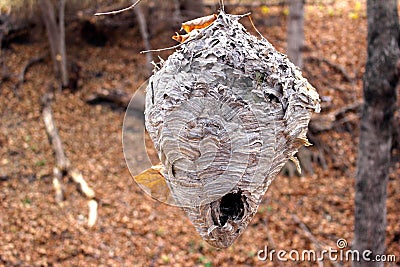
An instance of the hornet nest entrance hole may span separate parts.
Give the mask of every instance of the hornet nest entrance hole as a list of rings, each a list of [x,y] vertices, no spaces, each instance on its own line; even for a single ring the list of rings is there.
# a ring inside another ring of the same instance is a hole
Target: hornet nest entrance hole
[[[223,196],[220,201],[219,208],[220,212],[219,217],[219,225],[222,226],[229,220],[241,220],[244,214],[244,202],[246,198],[245,196],[242,196],[242,191],[240,190],[238,191],[229,193]],[[215,224],[218,224],[217,221],[214,220]]]

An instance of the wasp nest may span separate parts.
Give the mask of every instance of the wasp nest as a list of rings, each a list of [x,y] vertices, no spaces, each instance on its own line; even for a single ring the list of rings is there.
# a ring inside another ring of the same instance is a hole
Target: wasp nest
[[[306,138],[307,128],[312,112],[319,112],[319,95],[284,54],[280,53],[264,38],[259,39],[249,34],[238,21],[242,16],[229,15],[221,11],[214,22],[194,35],[190,36],[154,73],[146,90],[146,106],[145,113],[146,127],[155,145],[164,169],[164,177],[176,204],[184,209],[200,235],[210,244],[217,247],[228,247],[241,234],[257,211],[258,206],[270,183],[289,159],[297,160],[293,156],[302,145],[309,145]]]

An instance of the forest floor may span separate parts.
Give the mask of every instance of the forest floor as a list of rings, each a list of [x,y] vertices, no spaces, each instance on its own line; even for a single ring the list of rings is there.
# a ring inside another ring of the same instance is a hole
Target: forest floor
[[[315,156],[320,152],[326,162],[324,167],[314,162],[314,173],[290,177],[280,174],[270,186],[255,217],[241,237],[229,249],[217,249],[210,246],[200,238],[184,212],[177,208],[159,202],[146,195],[134,182],[125,163],[122,146],[122,126],[125,110],[107,105],[90,105],[85,102],[86,97],[100,88],[123,90],[132,95],[146,79],[145,56],[139,53],[143,48],[140,34],[137,26],[122,30],[116,28],[103,48],[87,44],[77,33],[80,26],[72,23],[67,27],[68,55],[81,67],[78,89],[57,91],[52,105],[54,116],[67,156],[95,191],[99,206],[99,219],[93,228],[87,226],[87,201],[66,177],[64,181],[66,199],[61,206],[55,202],[52,181],[52,174],[55,161],[46,133],[41,113],[40,99],[56,83],[49,57],[43,62],[36,64],[26,73],[26,80],[15,94],[14,87],[17,79],[13,78],[2,82],[0,90],[0,266],[246,266],[284,266],[281,262],[261,261],[257,258],[257,252],[266,246],[270,249],[299,250],[329,248],[337,249],[336,241],[341,238],[346,240],[349,248],[353,239],[354,189],[357,153],[359,116],[357,112],[347,112],[336,121],[331,130],[313,134],[314,147],[310,149]],[[304,74],[317,89],[323,100],[322,116],[362,100],[362,78],[366,56],[366,18],[365,1],[349,1],[336,1],[331,5],[306,5],[305,31]],[[387,266],[400,265],[400,162],[394,163],[389,178],[387,208],[387,254],[397,255],[397,262]],[[287,9],[261,6],[253,8],[253,20],[262,34],[281,52],[285,51]],[[1,52],[8,73],[18,74],[29,60],[46,52],[48,46],[43,30],[40,36],[27,43],[12,43]],[[154,48],[171,46],[173,31],[166,30],[150,39]],[[317,266],[316,262],[290,262],[290,266]],[[252,34],[256,33],[247,19],[242,22]],[[231,13],[243,13],[249,10],[238,8]],[[332,262],[326,259],[323,266],[334,266]],[[165,59],[172,51],[159,53]],[[336,264],[350,266],[349,261]]]

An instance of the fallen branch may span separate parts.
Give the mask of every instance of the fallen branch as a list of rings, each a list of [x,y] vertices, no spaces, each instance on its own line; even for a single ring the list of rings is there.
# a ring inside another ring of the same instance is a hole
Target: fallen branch
[[[88,226],[90,227],[94,226],[97,220],[98,215],[97,211],[98,205],[97,201],[93,200],[89,200],[88,205],[89,209],[88,222]]]
[[[0,181],[6,181],[10,179],[10,177],[4,170],[0,168]]]
[[[55,192],[55,198],[56,202],[60,204],[64,199],[64,188],[61,182],[62,177],[63,175],[61,169],[57,167],[54,167],[53,170],[53,176],[54,174],[53,181],[53,185]]]
[[[318,251],[324,250],[321,244],[318,239],[317,240],[308,228],[296,215],[292,214],[292,217],[293,219],[299,226],[304,232],[306,236],[314,245]],[[318,266],[322,266],[323,267],[323,263],[322,261],[318,261]]]
[[[293,214],[292,213],[292,217],[294,221],[298,224],[301,230],[303,230],[303,231],[305,235],[314,245],[317,250],[320,251],[324,250],[327,251],[329,250],[329,246],[323,243],[316,238],[309,229],[300,219],[297,215]],[[341,266],[336,262],[331,260],[331,263],[335,266]],[[318,265],[321,266],[323,266],[323,262],[322,261],[318,261]]]
[[[315,62],[320,63],[324,63],[342,75],[346,82],[353,82],[354,80],[354,78],[349,75],[343,67],[332,62],[325,58],[319,57],[310,56],[310,57],[305,58],[305,61]]]
[[[42,99],[42,112],[45,125],[49,140],[52,146],[55,156],[56,164],[56,168],[60,169],[62,173],[70,168],[70,163],[64,152],[61,140],[59,136],[58,131],[54,122],[51,105],[51,102],[53,98],[53,94],[45,94]]]
[[[21,85],[25,82],[25,76],[30,67],[32,67],[34,64],[42,62],[46,56],[47,55],[40,55],[42,56],[35,57],[31,59],[27,62],[18,76],[18,80],[14,87],[14,92],[16,93]]]
[[[7,68],[3,63],[2,61],[0,62],[1,66],[1,71],[0,76],[1,74],[0,83],[0,88],[3,88],[2,87],[1,85],[5,82],[6,82],[10,80],[12,76],[9,72]],[[0,93],[1,93],[1,89],[0,89]]]
[[[277,247],[275,242],[270,232],[268,227],[268,223],[266,221],[264,224],[265,232],[266,232],[269,245],[269,247],[273,247],[271,248],[277,250]],[[278,263],[279,267],[283,267],[283,263],[275,258],[274,257],[273,261]]]
[[[132,96],[125,92],[117,89],[112,90],[102,89],[98,89],[95,93],[90,95],[86,98],[86,102],[90,104],[98,104],[104,102],[115,104],[117,106],[124,108],[128,107]],[[132,100],[130,107],[139,111],[144,111],[145,99],[145,93],[141,91],[136,93]]]
[[[311,232],[308,228],[300,219],[297,215],[293,214],[292,215],[293,220],[299,225],[299,226],[304,232],[306,236],[315,246],[318,250],[328,249],[328,245],[327,247],[326,245],[321,243]]]
[[[323,114],[323,113],[316,115],[313,116],[310,121],[309,125],[309,129],[313,132],[320,132],[325,131],[332,130],[336,125],[341,124],[346,122],[347,121],[339,118],[343,116],[348,112],[354,111],[353,112],[357,111],[361,108],[362,104],[361,102],[356,102],[337,110],[333,111],[327,114]]]
[[[95,93],[90,95],[86,98],[86,102],[90,104],[97,104],[103,102],[109,102],[114,104],[120,107],[126,108],[128,105],[130,100],[130,96],[125,92],[117,89],[111,90],[104,89],[100,89],[95,92]]]
[[[72,167],[69,160],[65,154],[62,143],[55,124],[52,112],[51,103],[54,95],[47,93],[42,98],[42,112],[46,131],[50,143],[51,143],[54,154],[55,155],[56,165],[53,170],[54,177],[53,178],[53,184],[55,191],[55,200],[60,204],[64,199],[64,192],[61,180],[64,175],[69,175],[72,179],[79,187],[79,191],[89,199],[89,211],[88,226],[91,227],[95,224],[97,217],[97,203],[94,199],[95,193],[88,185],[80,171]]]

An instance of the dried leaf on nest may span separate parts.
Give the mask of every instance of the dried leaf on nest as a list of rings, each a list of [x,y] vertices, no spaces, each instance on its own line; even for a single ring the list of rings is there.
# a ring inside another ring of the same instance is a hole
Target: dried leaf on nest
[[[212,14],[212,15],[202,17],[182,23],[182,29],[187,33],[189,33],[195,29],[201,29],[205,28],[210,25],[217,19],[217,15],[216,14]]]
[[[178,42],[182,43],[190,39],[191,38],[195,37],[196,35],[200,33],[200,30],[196,29],[188,33],[183,35],[181,35],[178,33],[177,32],[175,36],[172,36],[172,40],[173,39]]]
[[[218,15],[214,14],[212,15],[211,15],[199,18],[182,23],[182,27],[181,30],[183,30],[188,34],[180,35],[180,34],[176,32],[176,35],[171,37],[173,39],[181,43],[182,43],[191,38],[192,37],[196,36],[200,31],[201,30],[207,27],[213,23],[216,19]]]
[[[146,191],[153,197],[160,201],[169,203],[172,202],[169,189],[167,185],[164,177],[162,173],[163,171],[163,167],[160,162],[160,165],[155,165],[134,177],[135,180],[140,186],[144,191]]]

